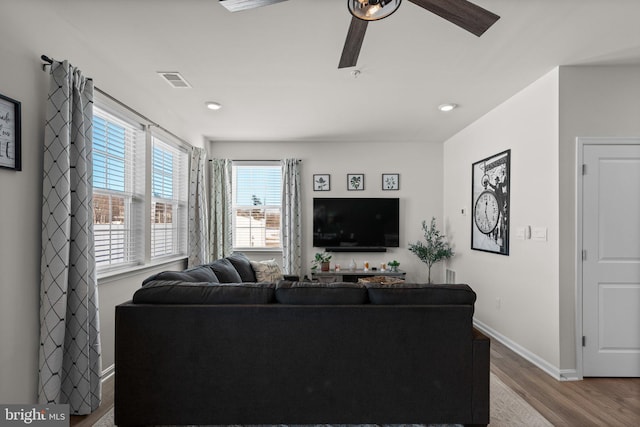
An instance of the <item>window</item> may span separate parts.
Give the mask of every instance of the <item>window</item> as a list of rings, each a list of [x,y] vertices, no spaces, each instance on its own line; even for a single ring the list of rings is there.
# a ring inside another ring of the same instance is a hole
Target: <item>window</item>
[[[101,267],[128,265],[142,262],[143,256],[144,244],[142,239],[143,221],[144,180],[133,171],[136,160],[144,157],[144,139],[141,127],[136,127],[94,107],[93,132],[93,153],[94,223],[96,266]]]
[[[249,162],[233,161],[233,211],[234,233],[233,246],[237,249],[277,249],[281,248],[280,236],[282,187],[281,180],[282,171],[280,162]]]
[[[151,242],[151,259],[165,256],[186,254],[187,224],[187,179],[187,154],[182,150],[176,149],[154,136],[153,140],[152,163],[152,179]]]
[[[125,113],[107,103],[94,105],[93,128],[93,187],[94,237],[97,274],[115,271],[125,271],[133,267],[170,257],[187,256],[187,239],[188,155],[186,149],[176,140],[163,132],[151,133],[140,122],[137,116]]]

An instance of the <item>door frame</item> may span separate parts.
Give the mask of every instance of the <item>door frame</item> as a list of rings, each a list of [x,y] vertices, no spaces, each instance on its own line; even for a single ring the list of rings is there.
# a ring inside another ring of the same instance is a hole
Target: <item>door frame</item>
[[[583,244],[582,234],[583,226],[583,173],[582,166],[584,163],[584,150],[586,146],[593,145],[640,145],[640,137],[576,137],[576,157],[577,161],[575,170],[576,174],[576,223],[575,230],[576,246],[575,261],[576,294],[575,309],[576,335],[575,339],[576,351],[576,369],[577,379],[582,380],[584,372],[583,363],[583,348],[582,344],[583,328],[583,258],[582,260]]]

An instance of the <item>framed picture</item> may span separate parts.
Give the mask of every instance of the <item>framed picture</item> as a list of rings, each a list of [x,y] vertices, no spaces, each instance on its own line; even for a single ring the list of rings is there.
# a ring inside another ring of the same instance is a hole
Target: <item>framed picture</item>
[[[5,96],[0,95],[0,167],[21,171],[21,103]]]
[[[399,190],[399,174],[382,174],[382,190]]]
[[[313,190],[316,191],[330,191],[330,175],[328,174],[314,174],[313,177]]]
[[[350,191],[363,191],[364,189],[364,174],[347,174],[347,189]]]
[[[509,225],[510,191],[509,185],[510,179],[510,149],[479,161],[472,164],[472,200],[471,237],[471,249],[503,255],[509,255]]]

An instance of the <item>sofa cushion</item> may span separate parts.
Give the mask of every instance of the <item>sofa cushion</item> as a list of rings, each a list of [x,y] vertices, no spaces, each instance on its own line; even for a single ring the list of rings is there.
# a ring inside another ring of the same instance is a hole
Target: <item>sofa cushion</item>
[[[238,272],[230,261],[226,259],[219,259],[207,265],[214,272],[220,283],[240,283],[243,281],[241,277]]]
[[[309,282],[287,281],[283,280],[277,283],[275,291],[276,301],[283,304],[310,305],[355,305],[367,303],[367,290],[362,284],[341,282],[327,283]]]
[[[466,304],[473,305],[476,299],[476,294],[468,285],[464,284],[451,285],[421,284],[404,283],[396,285],[367,284],[368,297],[372,304],[408,305],[435,305]]]
[[[256,275],[250,261],[246,256],[246,255],[240,252],[234,252],[229,256],[225,259],[228,259],[234,267],[240,276],[242,282],[258,282]]]
[[[251,265],[255,273],[257,281],[272,282],[276,282],[283,279],[283,274],[281,269],[277,262],[273,259],[270,260],[260,261],[259,262],[251,261]]]
[[[274,285],[270,283],[218,283],[196,282],[184,282],[173,280],[156,280],[137,290],[133,296],[133,303],[138,304],[265,304],[272,303],[274,299]]]
[[[206,266],[199,266],[183,271],[166,271],[155,274],[149,277],[143,281],[142,286],[145,286],[147,283],[158,280],[171,280],[189,282],[219,282],[218,278],[212,270]]]

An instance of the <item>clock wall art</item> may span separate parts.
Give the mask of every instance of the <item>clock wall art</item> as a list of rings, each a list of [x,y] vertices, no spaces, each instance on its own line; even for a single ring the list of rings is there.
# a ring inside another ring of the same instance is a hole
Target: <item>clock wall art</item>
[[[510,174],[510,158],[511,150],[507,150],[479,161],[472,164],[472,207],[471,230],[471,249],[505,255],[509,255],[509,224],[510,192],[509,188]]]

